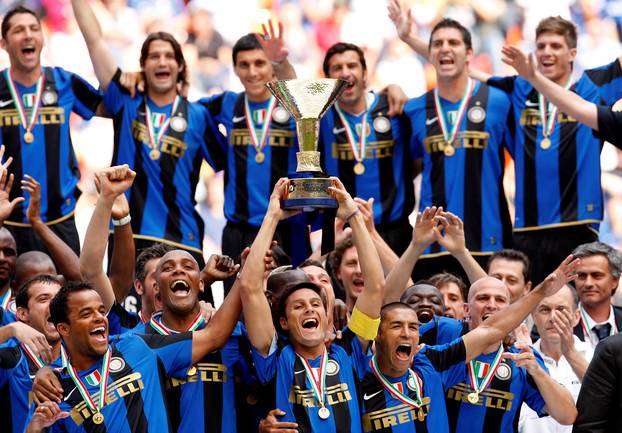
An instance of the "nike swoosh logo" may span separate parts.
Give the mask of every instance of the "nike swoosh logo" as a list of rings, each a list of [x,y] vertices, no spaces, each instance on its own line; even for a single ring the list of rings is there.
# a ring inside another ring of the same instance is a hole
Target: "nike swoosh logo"
[[[303,373],[305,372],[304,368],[303,370],[295,371],[294,374],[298,374]]]
[[[74,387],[65,397],[63,400],[63,401],[67,401],[70,397],[73,392],[78,388]]]
[[[534,102],[527,100],[525,103],[525,105],[531,107],[535,107],[539,106],[539,103],[538,102]]]
[[[232,122],[234,123],[241,122],[239,121],[245,120],[245,116],[235,116],[234,118],[233,116]]]
[[[436,122],[437,122],[438,118],[439,117],[433,117],[435,118],[427,119],[426,118],[425,125],[428,126]]]
[[[7,101],[0,101],[0,107],[4,107],[12,103],[14,101],[10,100],[5,100]]]
[[[366,401],[372,398],[382,392],[384,391],[382,390],[379,391],[370,395],[366,394],[364,394],[363,399]]]
[[[333,129],[333,133],[335,134],[339,134],[345,131],[345,128],[340,128],[334,127]]]

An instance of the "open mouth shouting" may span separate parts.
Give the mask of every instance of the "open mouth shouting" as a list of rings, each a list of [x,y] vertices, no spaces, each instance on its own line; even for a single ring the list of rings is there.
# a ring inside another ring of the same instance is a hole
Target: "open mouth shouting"
[[[169,287],[172,294],[176,296],[183,297],[188,296],[190,292],[190,286],[186,281],[181,279],[177,279],[172,281]]]
[[[426,323],[430,322],[433,318],[434,314],[432,310],[428,308],[419,308],[421,309],[417,309],[417,316],[419,320],[420,323]]]
[[[101,344],[107,344],[107,336],[106,329],[105,325],[99,325],[91,330],[89,333],[90,335],[96,343]]]
[[[412,350],[412,345],[409,343],[400,343],[395,350],[395,354],[396,358],[400,361],[409,361],[411,356]]]

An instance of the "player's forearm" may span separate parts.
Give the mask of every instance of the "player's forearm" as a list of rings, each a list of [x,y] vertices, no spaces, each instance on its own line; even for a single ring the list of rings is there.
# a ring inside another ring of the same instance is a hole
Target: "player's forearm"
[[[385,285],[385,294],[383,304],[399,301],[400,297],[411,281],[411,277],[414,266],[424,250],[417,245],[411,242],[406,250],[387,277]]]
[[[81,279],[79,259],[73,250],[59,237],[55,233],[52,229],[40,220],[32,222],[33,230],[41,240],[49,252],[51,257],[57,266],[57,271],[64,276],[67,281],[73,281]]]
[[[415,35],[410,34],[401,38],[401,40],[407,44],[411,49],[424,58],[428,60],[429,56],[429,52],[428,45],[425,40]]]
[[[296,79],[297,75],[295,70],[293,66],[287,58],[281,62],[273,62],[273,67],[277,79],[280,80]]]
[[[358,213],[348,221],[352,230],[353,238],[353,243],[357,250],[361,271],[364,281],[364,290],[358,298],[356,302],[356,307],[368,316],[374,318],[379,316],[381,306],[384,294],[385,279],[378,253],[367,229],[362,215]]]
[[[371,235],[372,240],[374,245],[376,249],[381,262],[382,269],[384,274],[387,275],[394,269],[399,260],[399,258],[378,232],[374,231]]]
[[[122,226],[114,226],[114,243],[110,266],[109,277],[110,283],[114,292],[115,299],[119,302],[126,297],[129,290],[133,286],[133,281],[135,262],[135,245],[131,225],[129,223]]]
[[[560,111],[573,117],[578,121],[585,124],[594,130],[598,130],[598,119],[597,106],[593,103],[585,100],[575,93],[562,87],[545,77],[538,70],[530,81],[534,87],[554,104]]]
[[[16,327],[15,323],[18,323],[16,322],[9,324],[2,327],[0,327],[0,344],[5,342],[10,339],[15,337],[16,333]]]
[[[546,410],[555,420],[564,425],[569,425],[573,424],[577,416],[577,412],[573,398],[569,391],[564,387],[552,379],[542,368],[538,367],[537,371],[531,374],[542,397],[546,404]]]
[[[454,253],[452,254],[458,261],[467,275],[470,283],[472,284],[479,279],[487,276],[486,272],[482,268],[469,251],[465,249],[465,250],[458,253]]]

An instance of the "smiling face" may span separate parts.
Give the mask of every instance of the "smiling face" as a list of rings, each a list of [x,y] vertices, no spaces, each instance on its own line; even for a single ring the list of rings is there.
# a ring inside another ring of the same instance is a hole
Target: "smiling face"
[[[106,310],[99,294],[93,290],[81,290],[69,294],[67,299],[68,323],[60,323],[56,326],[58,331],[67,345],[70,353],[82,353],[85,357],[96,358],[103,356],[108,347],[108,321],[106,315]]]
[[[465,313],[469,319],[469,323],[470,329],[474,329],[493,314],[508,307],[510,303],[510,296],[509,291],[504,283],[492,277],[486,277],[479,280],[470,287],[468,302],[465,307]]]
[[[421,323],[427,323],[433,319],[434,315],[439,316],[443,315],[444,309],[442,296],[437,288],[428,284],[418,284],[406,290],[401,300],[412,307],[417,314],[418,318]]]
[[[60,284],[39,282],[32,284],[27,288],[29,297],[28,302],[28,308],[17,308],[17,316],[19,320],[27,324],[36,330],[44,334],[48,342],[53,343],[59,340],[60,336],[57,330],[49,320],[50,316],[49,306],[51,300],[60,289]]]
[[[341,262],[335,273],[335,275],[340,281],[345,291],[347,299],[353,304],[363,290],[364,288],[364,282],[361,270],[357,251],[355,247],[350,247],[344,251]]]
[[[10,22],[6,36],[2,41],[2,48],[6,50],[9,56],[10,62],[12,67],[23,72],[30,72],[40,69],[40,57],[44,42],[43,34],[39,20],[33,15],[29,13],[19,13],[10,17]]]
[[[149,42],[148,51],[143,63],[142,68],[149,91],[159,94],[164,94],[173,91],[176,87],[179,75],[181,71],[181,67],[176,58],[175,51],[171,42],[156,39]]]
[[[412,365],[414,357],[419,349],[419,322],[415,311],[404,306],[391,309],[383,314],[377,336],[375,340],[376,352],[379,364],[384,373],[394,377],[397,377],[406,372]]]
[[[605,304],[609,304],[614,291],[617,288],[618,282],[612,275],[609,268],[609,262],[606,256],[601,254],[595,254],[590,256],[582,257],[580,263],[576,268],[577,278],[575,281],[575,286],[580,300],[582,304],[593,308]]]
[[[280,318],[280,326],[287,334],[294,347],[302,347],[308,349],[313,349],[324,344],[327,326],[327,316],[325,308],[320,295],[313,290],[308,288],[301,288],[291,293],[286,300],[284,316]]]
[[[365,102],[367,83],[367,71],[364,69],[357,52],[352,50],[348,50],[341,53],[333,54],[328,61],[328,78],[343,79],[349,83],[341,95],[339,99],[340,104],[347,106],[355,106]]]
[[[160,297],[164,310],[168,309],[178,315],[191,314],[198,306],[198,298],[199,294],[203,289],[203,282],[200,277],[200,269],[195,259],[188,252],[181,250],[174,250],[164,255],[158,263],[156,273],[156,279],[159,290]]]
[[[446,81],[453,80],[463,75],[468,73],[468,64],[472,56],[472,49],[467,48],[463,39],[462,34],[457,28],[449,27],[441,27],[432,34],[429,47],[429,59],[436,71],[437,79]]]
[[[538,64],[538,68],[543,75],[553,81],[563,86],[572,74],[572,63],[576,56],[576,48],[570,48],[564,36],[562,35],[550,32],[544,32],[537,37],[536,44],[536,56]]]
[[[236,60],[234,70],[241,82],[249,99],[254,102],[261,102],[266,100],[270,97],[270,93],[265,84],[275,79],[274,70],[266,55],[262,49],[252,49],[236,52]]]

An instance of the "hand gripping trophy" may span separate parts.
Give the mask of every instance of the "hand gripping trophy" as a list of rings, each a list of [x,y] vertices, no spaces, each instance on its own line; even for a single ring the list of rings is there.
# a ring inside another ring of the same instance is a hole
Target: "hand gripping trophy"
[[[347,84],[345,80],[331,79],[295,79],[268,82],[267,86],[274,96],[296,121],[298,140],[300,150],[297,154],[297,165],[296,172],[289,174],[289,188],[287,196],[283,201],[281,205],[283,209],[310,211],[325,208],[337,208],[337,201],[329,195],[328,189],[332,184],[330,179],[322,170],[320,166],[320,152],[317,151],[320,119],[338,98]]]

